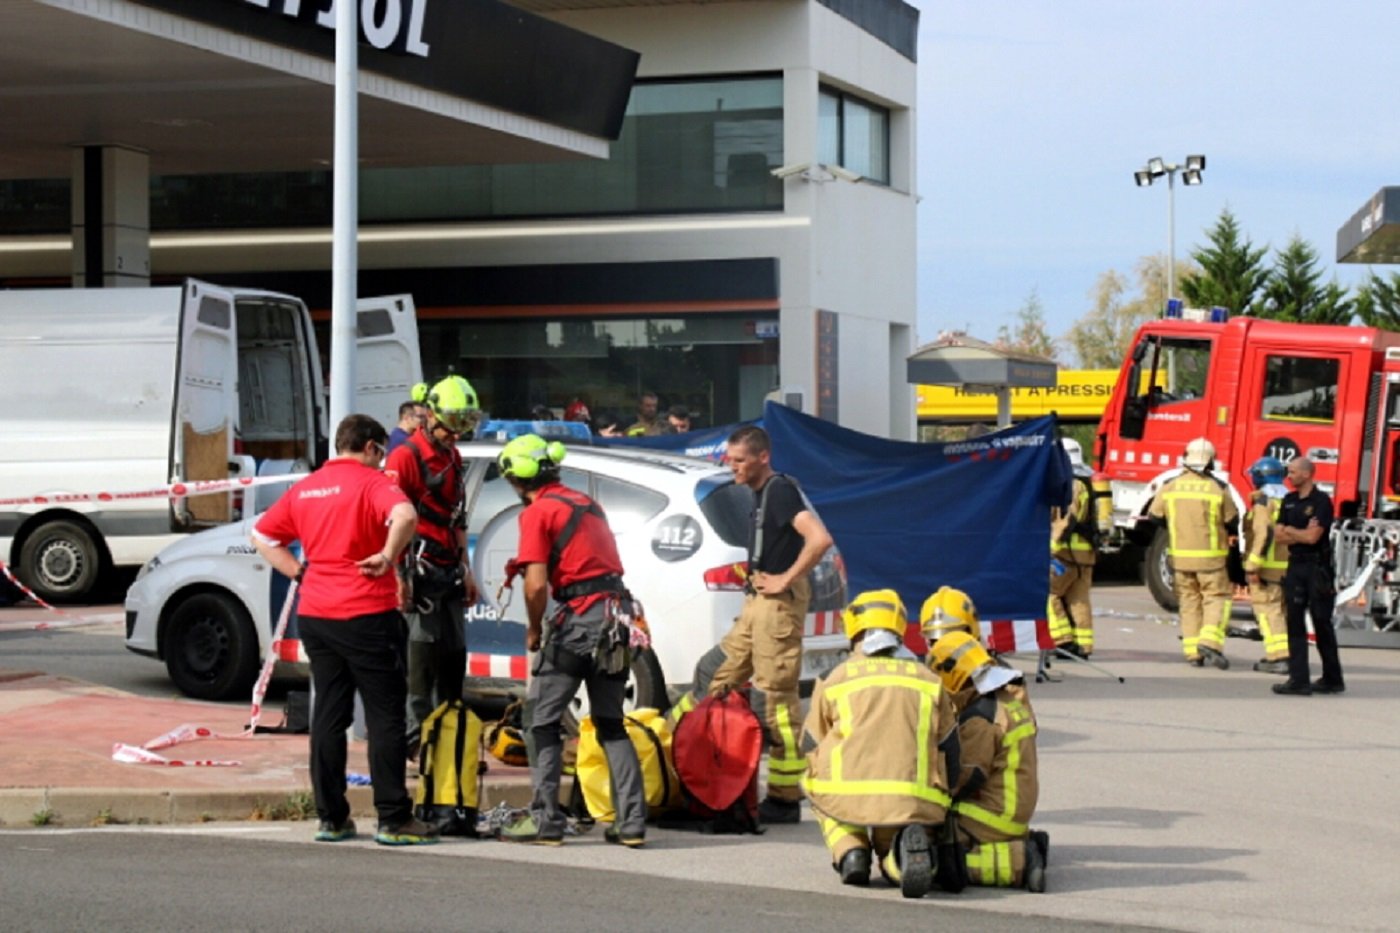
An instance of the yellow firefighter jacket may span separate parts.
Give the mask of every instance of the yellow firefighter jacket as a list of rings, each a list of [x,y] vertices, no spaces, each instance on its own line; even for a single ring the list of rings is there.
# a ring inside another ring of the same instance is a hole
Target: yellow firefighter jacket
[[[983,697],[971,686],[956,694],[955,705],[959,710],[960,774],[953,807],[961,827],[980,842],[1006,841],[1026,837],[1038,797],[1037,726],[1023,683],[1011,683]]]
[[[1281,500],[1271,499],[1261,491],[1254,491],[1245,531],[1247,553],[1245,563],[1246,572],[1257,573],[1266,581],[1277,582],[1282,580],[1288,565],[1288,545],[1275,540],[1274,527],[1278,522]]]
[[[1067,510],[1056,507],[1051,508],[1051,539],[1050,546],[1052,555],[1061,562],[1092,566],[1096,560],[1096,551],[1090,540],[1077,530],[1092,528],[1094,520],[1089,485],[1081,477],[1073,480],[1073,498]]]
[[[938,745],[956,733],[957,724],[951,700],[938,677],[917,661],[861,656],[848,659],[817,684],[804,727],[803,747],[808,753],[808,771],[802,783],[815,809],[831,818],[860,826],[935,824],[943,822],[949,802],[947,763]]]
[[[1224,483],[1208,475],[1199,474],[1188,470],[1167,483],[1156,496],[1150,508],[1150,515],[1166,520],[1169,537],[1168,552],[1176,570],[1203,571],[1225,569],[1229,546],[1226,525],[1238,520],[1238,512]]]

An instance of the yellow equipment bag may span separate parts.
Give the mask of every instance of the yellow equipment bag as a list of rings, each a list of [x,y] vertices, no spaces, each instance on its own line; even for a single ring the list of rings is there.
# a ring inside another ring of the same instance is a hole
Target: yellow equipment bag
[[[650,708],[636,710],[625,716],[624,723],[628,736],[637,752],[649,814],[654,815],[684,804],[672,757],[672,728],[662,712]],[[615,816],[612,798],[611,776],[604,751],[598,740],[591,717],[585,717],[580,724],[575,780],[582,789],[584,801],[591,816],[599,821],[612,822]]]
[[[480,777],[484,770],[481,754],[483,723],[460,699],[441,704],[422,724],[418,784],[414,792],[415,813],[421,820],[439,828],[443,835],[477,836]]]

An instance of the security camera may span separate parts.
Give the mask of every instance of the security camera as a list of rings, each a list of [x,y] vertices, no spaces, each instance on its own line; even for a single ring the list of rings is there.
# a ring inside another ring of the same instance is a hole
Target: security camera
[[[843,180],[850,183],[860,183],[864,178],[864,176],[838,165],[826,165],[822,167],[836,178]]]
[[[770,170],[770,174],[774,177],[784,179],[800,174],[807,171],[811,168],[811,163],[805,162],[803,163],[795,163],[782,166]]]

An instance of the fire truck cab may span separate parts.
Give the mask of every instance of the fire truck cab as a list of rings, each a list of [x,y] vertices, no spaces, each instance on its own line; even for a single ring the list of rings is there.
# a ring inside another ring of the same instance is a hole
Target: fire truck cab
[[[1147,511],[1160,486],[1180,472],[1179,460],[1188,441],[1202,435],[1215,444],[1218,476],[1227,481],[1243,515],[1251,488],[1246,471],[1255,460],[1265,455],[1285,460],[1304,454],[1315,462],[1317,484],[1333,498],[1338,518],[1400,518],[1400,334],[1373,328],[1301,324],[1229,316],[1224,309],[1183,309],[1173,300],[1165,318],[1146,323],[1137,331],[1096,434],[1095,467],[1111,479],[1115,524],[1112,545],[1146,547],[1145,579],[1156,600],[1167,609],[1176,609],[1164,531],[1147,520]],[[1352,582],[1339,572],[1338,587]]]

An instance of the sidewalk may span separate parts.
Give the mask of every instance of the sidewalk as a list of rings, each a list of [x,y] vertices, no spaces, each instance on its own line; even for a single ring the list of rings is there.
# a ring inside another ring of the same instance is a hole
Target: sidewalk
[[[309,797],[308,736],[264,734],[246,738],[205,738],[157,750],[166,759],[238,761],[238,766],[217,767],[128,764],[111,760],[114,743],[139,746],[183,724],[204,727],[220,735],[237,736],[248,722],[249,709],[182,699],[153,699],[39,672],[0,670],[0,825],[30,826],[41,813],[60,826],[86,826],[95,822],[152,823],[285,818]],[[492,761],[485,781],[483,809],[505,800],[519,806],[529,799],[529,771]],[[349,794],[354,814],[373,818],[371,787],[350,787]],[[364,742],[350,742],[348,771],[353,774],[368,774]],[[264,725],[281,721],[280,707],[263,711]]]

